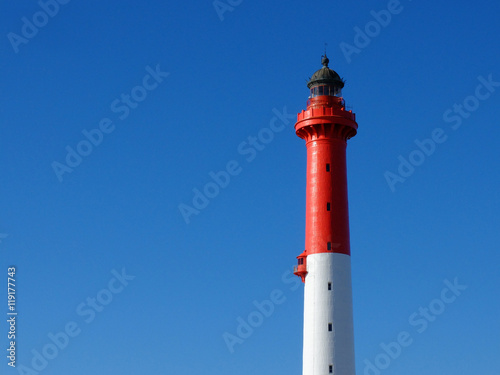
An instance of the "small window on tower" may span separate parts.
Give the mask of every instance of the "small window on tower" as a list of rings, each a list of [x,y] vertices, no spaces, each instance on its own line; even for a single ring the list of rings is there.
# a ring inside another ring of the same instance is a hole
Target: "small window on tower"
[[[331,250],[331,242],[328,242],[327,245],[327,250]]]
[[[329,172],[330,172],[330,164],[326,164],[326,171]]]
[[[328,202],[327,205],[327,211],[330,211],[330,202]]]
[[[329,373],[333,373],[333,366],[331,365],[329,365]]]
[[[332,331],[332,323],[328,323],[328,331]]]
[[[328,282],[328,290],[332,290],[332,283],[330,282]]]

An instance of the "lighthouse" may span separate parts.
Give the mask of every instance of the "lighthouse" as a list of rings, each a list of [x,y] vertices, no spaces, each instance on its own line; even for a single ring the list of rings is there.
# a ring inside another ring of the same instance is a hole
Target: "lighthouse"
[[[305,284],[304,297],[303,354],[303,375],[355,375],[350,249],[346,160],[346,150],[347,140],[357,134],[357,125],[354,112],[346,109],[342,93],[344,82],[336,72],[329,68],[329,60],[325,54],[322,58],[323,67],[314,73],[307,85],[310,91],[306,109],[298,113],[295,127],[296,135],[305,140],[307,151],[306,218],[305,239],[305,249],[297,258],[297,264],[294,268],[294,274],[300,277]]]

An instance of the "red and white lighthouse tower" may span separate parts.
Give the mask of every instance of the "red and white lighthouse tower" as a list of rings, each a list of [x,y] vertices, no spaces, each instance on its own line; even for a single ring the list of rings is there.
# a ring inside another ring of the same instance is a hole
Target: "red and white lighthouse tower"
[[[346,160],[346,141],[357,133],[357,125],[354,112],[346,110],[342,94],[344,82],[337,73],[328,67],[329,60],[325,55],[322,59],[323,67],[314,73],[307,85],[310,90],[307,109],[300,112],[295,126],[296,134],[306,141],[307,153],[306,222],[305,251],[297,257],[298,264],[293,271],[305,283],[304,306],[303,359],[303,375],[355,375],[352,300],[350,252]]]

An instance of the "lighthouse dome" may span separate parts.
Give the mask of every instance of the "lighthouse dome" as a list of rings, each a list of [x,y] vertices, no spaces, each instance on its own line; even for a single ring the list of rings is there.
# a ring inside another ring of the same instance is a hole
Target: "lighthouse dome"
[[[333,86],[340,89],[344,87],[344,82],[336,72],[328,67],[329,60],[326,55],[322,57],[322,61],[323,67],[314,73],[307,84],[308,88],[313,88],[314,86],[323,85]]]

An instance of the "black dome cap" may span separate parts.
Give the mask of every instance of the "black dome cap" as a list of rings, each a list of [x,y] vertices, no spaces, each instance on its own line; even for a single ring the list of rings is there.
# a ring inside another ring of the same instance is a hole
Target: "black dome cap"
[[[320,85],[329,85],[342,88],[344,87],[344,82],[336,72],[328,67],[329,60],[325,54],[322,58],[323,67],[314,73],[307,84],[308,88]]]

